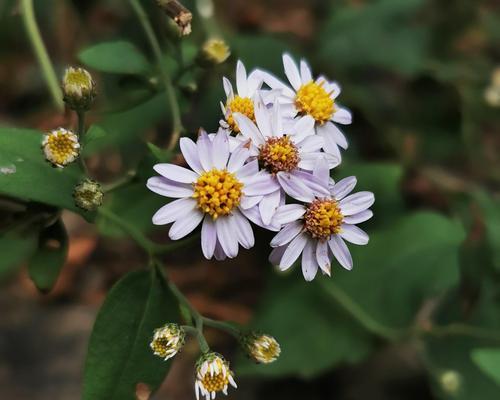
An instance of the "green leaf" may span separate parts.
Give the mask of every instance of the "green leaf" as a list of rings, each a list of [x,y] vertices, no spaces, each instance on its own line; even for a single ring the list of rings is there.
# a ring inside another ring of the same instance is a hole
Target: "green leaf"
[[[107,135],[106,131],[100,126],[95,124],[93,124],[87,131],[83,137],[82,142],[82,149],[84,155],[88,154],[87,153],[87,146],[92,142],[97,141],[103,138]]]
[[[406,327],[413,321],[415,314],[427,297],[438,294],[458,284],[459,276],[459,264],[458,253],[459,247],[465,236],[462,226],[440,215],[427,212],[421,212],[407,215],[395,222],[386,225],[381,229],[371,231],[367,229],[371,240],[367,246],[349,245],[354,261],[354,270],[346,271],[339,267],[333,267],[333,275],[336,283],[369,314],[375,319],[392,327]]]
[[[58,220],[57,222],[41,231],[39,236],[38,247],[31,260],[28,266],[29,275],[39,290],[44,291],[48,291],[53,287],[66,260],[68,251],[68,238],[66,230],[61,220]]]
[[[145,74],[150,70],[151,66],[145,57],[137,48],[134,44],[126,41],[112,41],[96,44],[81,51],[78,56],[80,60],[88,66],[96,70],[110,73],[129,74]]]
[[[147,145],[149,149],[155,158],[160,162],[168,162],[172,157],[172,152],[168,150],[164,149],[162,149],[152,143],[147,142]]]
[[[136,271],[126,275],[111,289],[97,317],[90,340],[84,375],[83,400],[135,400],[136,385],[140,383],[146,384],[153,393],[158,388],[168,371],[171,364],[153,355],[149,346],[154,330],[167,322],[174,322],[178,320],[178,311],[177,302],[160,277],[151,271]]]
[[[495,269],[500,270],[500,201],[494,199],[490,197],[484,192],[477,192],[474,196],[475,200],[478,202],[483,214],[483,222],[486,228],[487,241],[492,251],[492,258]]]
[[[36,248],[36,236],[32,234],[23,236],[11,235],[4,235],[0,237],[0,254],[3,254],[0,258],[0,280],[4,279],[12,273],[16,267],[24,261],[29,258]]]
[[[54,168],[45,159],[41,147],[42,133],[37,131],[11,128],[0,128],[0,194],[31,201],[35,201],[70,210],[78,213],[88,219],[92,217],[93,213],[86,212],[78,208],[75,204],[72,197],[73,189],[83,176],[79,167],[76,162],[64,168]]]
[[[280,344],[282,351],[277,361],[266,365],[257,365],[241,356],[237,363],[237,375],[255,375],[278,376],[297,375],[308,378],[340,363],[345,362],[354,363],[367,356],[373,347],[371,336],[350,319],[343,311],[336,306],[329,303],[316,282],[308,283],[304,282],[302,278],[278,276],[273,276],[262,299],[261,307],[252,326],[275,337]],[[317,279],[329,279],[323,277]]]
[[[482,348],[473,350],[471,355],[472,359],[476,364],[484,373],[492,378],[500,385],[500,348]]]

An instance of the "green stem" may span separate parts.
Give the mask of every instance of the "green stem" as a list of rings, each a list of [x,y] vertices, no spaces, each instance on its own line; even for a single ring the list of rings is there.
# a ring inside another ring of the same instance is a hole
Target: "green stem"
[[[468,325],[460,323],[450,323],[452,324],[441,326],[432,326],[427,332],[428,334],[440,337],[451,336],[466,336],[473,337],[477,339],[500,341],[500,332],[496,331]]]
[[[177,144],[180,135],[183,130],[179,106],[171,79],[163,57],[162,51],[150,22],[142,6],[138,0],[129,0],[129,1],[137,16],[148,39],[150,45],[160,69],[160,76],[164,85],[169,105],[171,109],[173,123],[172,132],[168,149],[171,150],[175,148]]]
[[[77,134],[79,142],[81,147],[80,150],[79,161],[82,169],[85,175],[87,176],[89,175],[87,166],[84,159],[82,152],[83,152],[83,147],[82,145],[83,141],[83,137],[85,133],[85,112],[81,110],[79,110],[78,112],[77,110],[78,127]]]
[[[35,19],[33,4],[33,0],[21,0],[22,19],[34,52],[42,70],[46,83],[51,95],[54,105],[60,112],[64,111],[64,106],[63,97],[55,71],[49,57],[45,46],[41,38],[40,32]]]
[[[205,317],[203,317],[203,321],[206,326],[209,326],[215,328],[220,329],[227,332],[233,336],[237,338],[239,338],[241,334],[241,333],[240,329],[239,329],[232,324],[228,322],[215,320]]]
[[[404,337],[407,332],[404,330],[395,329],[384,325],[374,319],[368,314],[344,292],[341,288],[331,281],[320,280],[320,283],[325,292],[331,297],[335,299],[339,305],[340,305],[361,325],[369,331],[374,334],[390,341],[394,341]]]

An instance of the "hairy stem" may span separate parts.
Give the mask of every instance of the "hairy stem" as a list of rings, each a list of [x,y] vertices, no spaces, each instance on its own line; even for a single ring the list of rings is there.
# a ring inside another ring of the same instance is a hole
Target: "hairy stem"
[[[62,93],[57,77],[45,46],[41,38],[40,32],[35,18],[33,4],[33,0],[21,0],[22,19],[31,45],[42,70],[44,78],[52,98],[53,104],[60,112],[64,111],[64,105]]]

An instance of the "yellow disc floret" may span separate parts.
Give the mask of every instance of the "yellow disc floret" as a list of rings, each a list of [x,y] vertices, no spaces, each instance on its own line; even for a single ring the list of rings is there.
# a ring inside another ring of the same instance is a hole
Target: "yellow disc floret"
[[[200,394],[208,400],[213,399],[218,392],[223,392],[225,395],[229,386],[236,388],[237,386],[228,362],[220,355],[216,353],[204,353],[196,363],[196,380],[195,384],[196,396],[198,399]]]
[[[234,174],[224,170],[213,169],[203,173],[194,184],[194,192],[193,197],[197,200],[198,206],[203,212],[209,214],[214,220],[221,216],[230,214],[240,203],[242,192],[243,184],[238,180]]]
[[[282,137],[271,137],[267,139],[265,144],[260,149],[259,158],[264,167],[271,173],[275,173],[283,171],[285,172],[289,172],[297,168],[299,161],[299,154],[296,146],[287,135]]]
[[[329,120],[330,120],[335,110],[334,101],[323,87],[324,82],[318,83],[312,81],[301,86],[296,94],[295,105],[300,113],[312,116],[318,123],[323,124]]]
[[[254,107],[253,101],[250,98],[246,97],[235,96],[233,99],[228,102],[227,107],[230,113],[226,118],[226,120],[231,130],[236,133],[240,132],[239,128],[232,114],[235,113],[240,113],[247,116],[251,120],[255,122]]]
[[[308,207],[304,216],[306,230],[313,238],[321,240],[327,240],[332,235],[340,232],[343,220],[343,216],[337,202],[332,199],[315,199]]]
[[[229,372],[221,359],[217,358],[212,361],[213,365],[212,367],[214,371],[213,374],[210,372],[204,374],[200,381],[205,389],[209,392],[219,392],[223,390],[229,385]]]
[[[60,128],[53,131],[46,135],[42,143],[43,150],[46,158],[49,161],[53,164],[59,167],[63,167],[72,162],[78,157],[80,146],[78,142],[78,138],[72,131]]]

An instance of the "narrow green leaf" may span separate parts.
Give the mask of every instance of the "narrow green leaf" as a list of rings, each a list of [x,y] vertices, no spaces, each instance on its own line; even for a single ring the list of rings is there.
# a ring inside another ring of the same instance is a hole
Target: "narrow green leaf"
[[[17,267],[24,261],[29,258],[36,248],[36,236],[31,234],[30,235],[24,236],[4,235],[0,237],[0,254],[3,254],[0,258],[0,280],[10,275],[14,270]]]
[[[471,354],[472,359],[476,364],[485,374],[494,379],[496,383],[500,385],[500,348],[482,348],[473,350]]]
[[[150,69],[150,64],[141,52],[132,43],[125,41],[112,41],[110,42],[105,42],[94,45],[81,51],[78,56],[81,61],[91,68],[101,71],[110,73],[131,74],[142,74],[147,73]]]
[[[38,242],[38,248],[34,254],[28,266],[29,274],[38,289],[42,291],[48,291],[53,287],[66,260],[68,249],[68,238],[65,227],[60,219],[57,222],[41,231]]]
[[[137,384],[144,383],[153,392],[158,388],[168,371],[170,364],[153,355],[149,345],[152,338],[153,330],[167,322],[174,322],[178,320],[178,308],[176,300],[160,278],[154,273],[147,271],[136,271],[126,275],[111,289],[97,317],[90,340],[84,375],[83,400],[136,400],[135,392]]]

